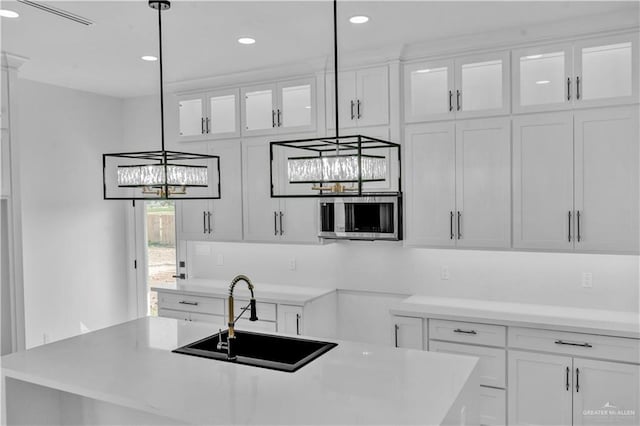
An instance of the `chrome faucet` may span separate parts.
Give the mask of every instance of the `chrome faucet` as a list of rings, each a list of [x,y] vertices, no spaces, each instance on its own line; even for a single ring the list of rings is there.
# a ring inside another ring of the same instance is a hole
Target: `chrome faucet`
[[[247,309],[250,309],[250,321],[257,321],[258,319],[256,312],[256,301],[254,297],[254,287],[249,278],[244,275],[238,275],[230,282],[228,304],[228,330],[227,341],[224,343],[221,339],[221,332],[219,335],[219,341],[217,346],[218,350],[227,349],[227,358],[231,360],[236,359],[234,348],[235,337],[236,338],[234,329],[236,321],[245,313]],[[251,296],[249,305],[245,306],[240,314],[234,318],[234,301],[233,294],[235,286],[240,281],[246,282],[251,293]]]

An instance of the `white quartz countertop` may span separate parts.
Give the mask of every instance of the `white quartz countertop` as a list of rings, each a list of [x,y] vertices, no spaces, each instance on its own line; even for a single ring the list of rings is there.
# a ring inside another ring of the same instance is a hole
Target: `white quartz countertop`
[[[284,285],[280,285],[257,282],[253,282],[256,300],[262,302],[283,303],[301,306],[315,299],[326,295],[336,291],[336,288],[323,288],[300,286]],[[191,279],[187,280],[180,280],[178,283],[152,287],[152,290],[200,296],[227,297],[229,288],[230,281],[207,279]],[[244,282],[239,282],[233,295],[237,299],[249,299],[249,293]]]
[[[338,341],[338,346],[294,373],[289,373],[172,353],[171,350],[211,334],[213,330],[207,325],[155,317],[147,317],[2,357],[2,374],[13,378],[189,423],[204,424],[440,424],[465,385],[476,373],[477,358]]]
[[[560,330],[616,336],[621,337],[640,338],[640,313],[577,308],[573,307],[516,303],[510,303],[469,299],[433,297],[414,295],[392,306],[390,312],[395,315],[414,316],[477,322],[481,322],[511,326],[531,327],[554,330]]]

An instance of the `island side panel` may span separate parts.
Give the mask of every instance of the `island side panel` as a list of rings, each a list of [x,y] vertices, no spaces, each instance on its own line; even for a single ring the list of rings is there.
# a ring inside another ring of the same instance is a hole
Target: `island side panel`
[[[304,322],[303,334],[309,336],[333,339],[337,338],[337,291],[332,291],[305,304],[303,308]]]
[[[477,363],[460,393],[441,424],[441,425],[462,426],[471,426],[480,424],[480,409],[479,405],[480,393],[480,378],[479,363]]]

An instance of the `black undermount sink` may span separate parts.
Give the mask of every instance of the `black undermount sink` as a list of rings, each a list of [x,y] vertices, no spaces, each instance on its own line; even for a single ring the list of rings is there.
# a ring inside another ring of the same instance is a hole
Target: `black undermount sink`
[[[237,357],[234,361],[227,359],[227,351],[216,349],[220,338],[226,342],[228,330],[222,332],[221,338],[218,334],[207,337],[174,350],[173,352],[183,354],[266,368],[289,372],[293,372],[335,347],[337,343],[310,340],[235,330],[234,352]]]

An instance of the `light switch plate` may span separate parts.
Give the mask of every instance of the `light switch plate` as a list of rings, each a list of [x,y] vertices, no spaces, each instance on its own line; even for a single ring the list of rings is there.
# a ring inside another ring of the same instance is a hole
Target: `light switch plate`
[[[224,258],[223,254],[217,254],[216,261],[217,266],[223,266],[224,264]]]
[[[592,288],[593,286],[593,280],[592,273],[588,272],[584,272],[582,275],[582,287],[585,288]]]
[[[441,280],[449,280],[450,275],[448,266],[442,266],[441,269]]]

